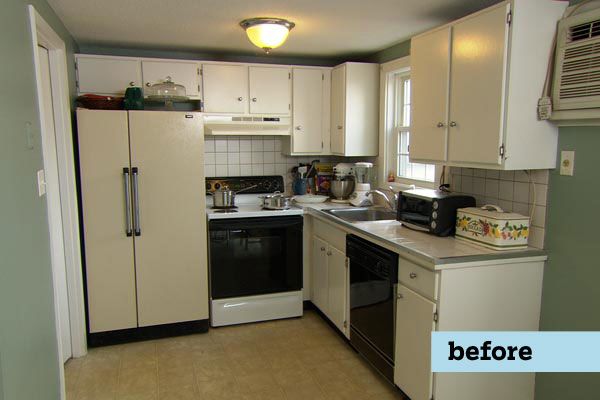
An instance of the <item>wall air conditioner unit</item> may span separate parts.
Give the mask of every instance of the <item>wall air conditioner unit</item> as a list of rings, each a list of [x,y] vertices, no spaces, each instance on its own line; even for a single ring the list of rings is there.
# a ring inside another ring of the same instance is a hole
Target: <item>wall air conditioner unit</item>
[[[551,119],[561,126],[594,125],[600,125],[600,7],[590,11],[570,16],[559,21],[557,37],[552,95],[553,109]]]

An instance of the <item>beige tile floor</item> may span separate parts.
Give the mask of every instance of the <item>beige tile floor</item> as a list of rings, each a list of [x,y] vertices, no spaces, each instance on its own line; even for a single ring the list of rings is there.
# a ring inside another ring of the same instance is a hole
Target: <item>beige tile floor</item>
[[[86,357],[70,360],[66,365],[67,400],[235,400],[274,399],[291,400],[302,399],[319,400],[350,399],[383,400],[404,398],[392,386],[385,381],[352,350],[316,313],[308,311],[303,318],[211,329],[209,333],[115,346],[91,349]]]

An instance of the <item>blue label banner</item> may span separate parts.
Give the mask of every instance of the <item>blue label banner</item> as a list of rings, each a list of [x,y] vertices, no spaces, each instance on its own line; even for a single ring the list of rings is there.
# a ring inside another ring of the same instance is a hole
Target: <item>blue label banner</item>
[[[431,356],[432,372],[600,372],[600,332],[433,332],[431,340],[432,351]]]

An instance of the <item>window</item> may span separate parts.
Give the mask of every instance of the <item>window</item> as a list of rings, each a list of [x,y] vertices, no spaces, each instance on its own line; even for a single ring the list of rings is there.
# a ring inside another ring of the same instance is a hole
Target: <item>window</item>
[[[410,70],[406,69],[402,71],[397,71],[390,73],[389,77],[392,84],[391,99],[394,105],[393,110],[393,128],[391,137],[388,143],[391,147],[395,149],[395,169],[397,177],[403,180],[431,182],[435,182],[435,165],[429,164],[413,163],[409,161],[410,127],[411,97],[411,87]]]

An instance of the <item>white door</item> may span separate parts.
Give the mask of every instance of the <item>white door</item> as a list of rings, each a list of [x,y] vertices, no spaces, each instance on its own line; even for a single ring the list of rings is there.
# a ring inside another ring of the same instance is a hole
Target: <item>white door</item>
[[[300,68],[294,68],[293,73],[293,109],[292,152],[299,153],[321,153],[323,150],[323,92],[324,74],[323,70],[318,69]]]
[[[431,333],[434,329],[434,315],[436,308],[435,304],[404,286],[399,284],[396,312],[396,331],[395,354],[394,383],[399,387],[413,400],[430,400],[432,392],[431,349]]]
[[[291,111],[291,69],[286,67],[256,67],[250,66],[249,72],[250,114],[273,114],[290,115]]]
[[[454,24],[451,65],[450,105],[448,157],[449,161],[478,163],[499,165],[501,161],[499,150],[503,137],[504,109],[508,36],[507,12],[510,6],[496,8]]]
[[[344,154],[345,152],[345,97],[345,66],[332,69],[331,82],[331,127],[330,131],[331,139],[331,152],[337,154]]]
[[[340,331],[346,333],[344,323],[346,319],[346,295],[347,281],[346,258],[345,253],[330,245],[327,252],[328,262],[328,285],[329,289],[328,296],[328,301],[329,309],[328,316]]]
[[[41,94],[43,98],[42,123],[44,127],[42,139],[43,154],[46,183],[46,196],[50,235],[51,257],[54,285],[54,293],[58,317],[57,323],[61,341],[62,361],[66,361],[72,356],[71,333],[68,298],[67,277],[64,246],[59,177],[54,116],[54,109],[52,97],[51,80],[48,49],[38,46],[38,53],[40,62]]]
[[[207,248],[203,160],[204,140],[201,113],[141,111],[129,111],[131,158],[132,169],[138,168],[137,181],[138,201],[133,204],[139,208],[139,232],[134,235],[138,318],[139,327],[208,319],[208,295]],[[132,182],[136,188],[136,178]]]
[[[208,113],[246,113],[248,109],[248,67],[241,65],[222,65],[204,64],[202,69],[204,100],[204,111]]]
[[[318,237],[313,237],[312,248],[312,301],[314,305],[327,315],[328,312],[328,276],[327,255],[326,255],[328,244]]]
[[[79,88],[78,89],[79,93],[95,93],[109,95],[123,95],[125,91],[128,87],[142,87],[142,81],[141,60],[122,59],[83,57],[77,58],[77,72]]]
[[[445,161],[446,155],[448,96],[451,28],[449,27],[413,39],[411,43],[411,123],[410,142],[410,159]]]
[[[201,91],[200,84],[200,66],[198,63],[190,62],[164,61],[144,61],[142,63],[142,69],[145,89],[156,83],[163,82],[167,77],[171,77],[172,81],[185,87],[187,96],[200,96]]]

